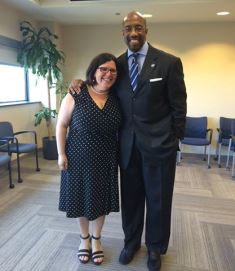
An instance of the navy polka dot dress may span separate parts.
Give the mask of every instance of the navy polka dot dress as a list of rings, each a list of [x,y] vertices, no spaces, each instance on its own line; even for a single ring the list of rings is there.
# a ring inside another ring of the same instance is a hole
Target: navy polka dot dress
[[[59,205],[59,210],[66,212],[67,217],[85,217],[90,220],[94,220],[100,216],[119,211],[118,174],[118,160],[117,133],[120,125],[121,119],[118,103],[115,97],[111,93],[105,105],[102,110],[97,106],[91,97],[85,84],[81,89],[80,94],[74,94],[75,106],[72,116],[68,135],[66,143],[66,152],[68,159],[68,171],[61,171],[61,181]]]

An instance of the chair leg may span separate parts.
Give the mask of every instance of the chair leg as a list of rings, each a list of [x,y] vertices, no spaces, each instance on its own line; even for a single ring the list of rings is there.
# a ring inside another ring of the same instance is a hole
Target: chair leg
[[[11,161],[9,161],[8,165],[9,179],[9,188],[13,189],[14,188],[14,184],[12,182],[12,174]]]
[[[177,165],[180,165],[181,157],[181,151],[177,151]]]
[[[36,161],[36,171],[40,171],[38,159],[38,150],[37,147],[35,151]]]
[[[226,169],[229,169],[229,166],[230,154],[232,143],[232,138],[231,140],[230,138],[229,143],[227,154]]]
[[[219,156],[219,152],[220,142],[219,144],[217,140],[216,150],[214,160],[218,160]]]
[[[210,162],[210,157],[211,153],[210,155],[211,149],[211,145],[209,145],[208,148],[208,169],[212,168],[211,167]]]
[[[232,169],[232,178],[235,178],[235,151],[234,149],[233,156]]]
[[[181,145],[182,145],[180,141],[179,144],[179,150],[177,152],[177,165],[180,165],[181,159]]]
[[[207,146],[205,146],[204,149],[204,156],[203,161],[206,161],[206,152]]]
[[[221,168],[221,148],[222,144],[220,142],[218,149],[218,167]]]
[[[18,183],[22,183],[23,181],[22,177],[21,179],[20,165],[19,153],[17,153],[17,163],[18,177]]]

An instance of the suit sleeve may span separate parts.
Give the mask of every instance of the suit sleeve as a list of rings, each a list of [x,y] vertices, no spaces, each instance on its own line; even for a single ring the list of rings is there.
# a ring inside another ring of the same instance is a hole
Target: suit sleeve
[[[186,119],[187,108],[186,101],[187,97],[185,84],[184,79],[183,68],[181,60],[179,58],[175,58],[172,62],[170,68],[168,80],[168,98],[169,100],[172,117],[173,123],[173,127],[175,134],[177,138],[182,139],[184,136],[185,123]]]

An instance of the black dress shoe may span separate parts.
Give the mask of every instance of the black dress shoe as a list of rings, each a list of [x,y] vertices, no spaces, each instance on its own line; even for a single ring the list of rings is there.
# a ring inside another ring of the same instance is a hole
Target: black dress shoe
[[[148,259],[147,263],[148,269],[150,271],[160,271],[161,265],[161,260],[160,253],[153,251],[148,251]]]
[[[123,248],[120,254],[119,259],[119,263],[124,264],[122,265],[126,265],[130,263],[134,257],[135,254],[140,247],[139,247],[135,249],[131,249]]]

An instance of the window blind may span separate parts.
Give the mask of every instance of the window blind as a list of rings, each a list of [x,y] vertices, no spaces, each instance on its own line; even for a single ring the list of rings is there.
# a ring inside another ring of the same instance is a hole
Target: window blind
[[[0,35],[0,63],[2,64],[19,65],[19,64],[17,61],[17,53],[21,43],[18,41],[4,36]]]

